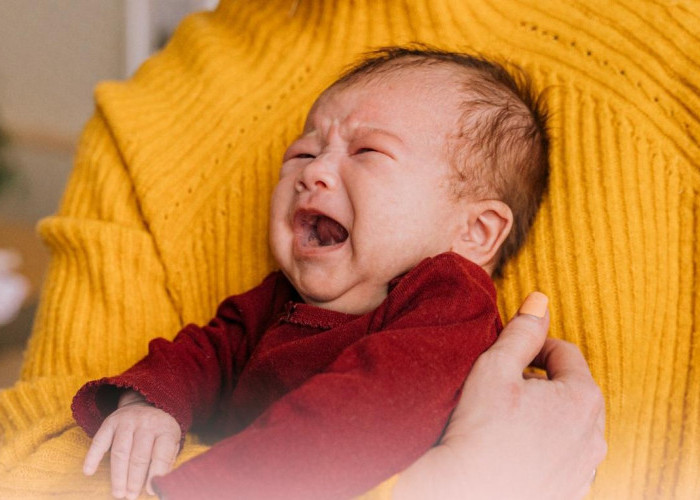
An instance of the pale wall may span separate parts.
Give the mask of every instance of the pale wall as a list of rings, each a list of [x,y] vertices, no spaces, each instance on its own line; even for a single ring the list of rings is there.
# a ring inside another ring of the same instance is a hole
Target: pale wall
[[[124,41],[125,21],[123,0],[0,0],[0,124],[12,136],[14,144],[8,154],[19,174],[11,189],[0,194],[0,217],[23,220],[29,223],[54,211],[71,167],[74,144],[83,125],[93,111],[92,92],[97,81],[108,79],[121,79],[124,75]]]

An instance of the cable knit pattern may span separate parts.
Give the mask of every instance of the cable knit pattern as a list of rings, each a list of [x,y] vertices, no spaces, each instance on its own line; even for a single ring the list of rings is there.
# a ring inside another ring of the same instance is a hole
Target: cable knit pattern
[[[266,242],[268,203],[283,150],[301,129],[304,116],[317,93],[360,53],[372,47],[416,41],[512,61],[527,69],[539,89],[546,89],[551,116],[551,186],[524,250],[507,267],[499,288],[503,317],[510,317],[529,290],[540,289],[551,297],[552,334],[579,344],[607,398],[609,455],[598,471],[591,498],[700,498],[700,300],[698,272],[700,220],[700,0],[499,0],[245,0],[223,0],[217,11],[187,17],[166,49],[146,62],[131,81],[102,83],[96,90],[96,110],[83,135],[70,182],[58,214],[40,223],[40,233],[54,255],[19,384],[0,393],[0,498],[109,498],[108,467],[103,466],[93,478],[83,479],[80,466],[89,441],[71,419],[69,407],[73,394],[86,380],[120,372],[146,353],[148,339],[158,335],[172,338],[183,323],[207,321],[221,298],[254,286],[273,266]],[[189,437],[181,461],[204,450]]]

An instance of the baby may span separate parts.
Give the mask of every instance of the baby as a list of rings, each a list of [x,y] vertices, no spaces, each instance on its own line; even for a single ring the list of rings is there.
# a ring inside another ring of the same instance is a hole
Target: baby
[[[544,112],[525,84],[516,82],[501,66],[476,57],[422,48],[387,48],[370,56],[323,92],[312,107],[301,136],[287,149],[271,204],[269,234],[271,249],[281,270],[270,275],[256,288],[225,300],[207,326],[187,325],[173,341],[153,339],[147,356],[123,374],[87,383],[74,397],[73,410],[77,422],[94,438],[83,467],[86,474],[93,474],[110,446],[113,496],[135,498],[144,487],[167,498],[345,498],[362,493],[411,464],[439,439],[474,360],[494,341],[501,327],[492,279],[523,242],[545,188],[548,172]],[[221,439],[210,450],[167,474],[189,429]]]

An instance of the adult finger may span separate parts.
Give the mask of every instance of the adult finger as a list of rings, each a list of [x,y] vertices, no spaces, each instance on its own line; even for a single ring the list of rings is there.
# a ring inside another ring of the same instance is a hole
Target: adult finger
[[[508,376],[520,375],[540,351],[546,338],[549,325],[549,313],[547,308],[548,298],[540,292],[532,292],[524,301],[517,315],[506,325],[493,346],[480,357],[477,363],[487,363],[490,367],[497,366]]]
[[[155,493],[152,487],[151,480],[155,477],[167,474],[171,469],[179,448],[179,441],[168,435],[161,435],[156,438],[153,448],[152,457],[146,484],[147,494],[154,495]]]
[[[127,479],[128,475],[129,462],[133,441],[133,430],[129,428],[117,427],[111,449],[110,459],[112,494],[115,498],[124,498],[126,494]]]
[[[606,415],[605,404],[603,400],[603,404],[598,414],[596,425],[601,435],[605,435],[606,417],[605,419]]]
[[[107,422],[105,422],[98,430],[93,439],[90,447],[86,455],[83,466],[83,470],[84,474],[89,476],[95,473],[104,455],[111,447],[114,434],[114,426]]]
[[[597,432],[596,436],[597,442],[597,446],[599,450],[598,460],[598,464],[603,461],[603,460],[607,454],[608,448],[605,437],[606,415],[606,411],[605,398],[603,397],[601,391],[600,396],[601,403],[596,420],[596,428]]]
[[[548,338],[542,349],[533,362],[533,366],[539,367],[547,372],[549,379],[561,382],[566,382],[568,387],[575,387],[577,398],[586,402],[585,407],[591,409],[591,422],[595,424],[601,436],[605,433],[605,402],[602,392],[596,383],[585,359],[579,348],[574,344],[558,339]]]
[[[572,378],[593,382],[593,378],[587,363],[581,352],[577,346],[569,342],[559,339],[547,338],[544,343],[541,349],[532,362],[533,366],[540,368],[546,371],[549,378],[553,380],[557,379]]]
[[[587,436],[590,448],[591,470],[594,470],[607,454],[607,444],[605,440],[605,400],[601,390],[594,380],[587,363],[578,347],[566,341],[555,339],[548,339],[533,363],[534,365],[546,370],[550,379],[562,383],[561,387],[567,387],[570,395],[574,397],[575,404],[581,416],[587,416],[590,427]]]
[[[154,439],[154,434],[150,431],[137,431],[135,435],[130,457],[128,470],[127,491],[127,498],[132,499],[137,498],[144,486],[149,468],[153,449]]]

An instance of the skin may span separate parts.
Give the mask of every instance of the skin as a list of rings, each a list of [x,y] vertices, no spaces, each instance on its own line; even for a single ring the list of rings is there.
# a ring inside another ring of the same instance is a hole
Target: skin
[[[137,499],[145,484],[148,495],[154,494],[151,482],[152,477],[163,475],[171,470],[180,447],[181,429],[176,420],[169,414],[149,404],[142,395],[134,391],[127,391],[120,398],[117,410],[108,416],[98,430],[94,437],[83,464],[84,475],[94,475],[104,455],[110,450],[110,466],[112,494],[115,498]]]
[[[318,99],[310,112],[302,136],[289,147],[284,157],[280,178],[272,198],[270,224],[270,248],[281,269],[307,303],[347,313],[361,314],[376,308],[386,296],[388,282],[414,267],[424,258],[453,250],[490,271],[493,256],[510,229],[512,215],[507,206],[496,200],[457,199],[452,184],[454,176],[447,154],[448,142],[459,127],[461,88],[452,69],[431,67],[397,70],[380,78],[367,78],[358,84],[330,88]],[[309,241],[309,231],[299,214],[323,214],[335,220],[347,230],[348,238],[337,245],[322,246]]]
[[[278,184],[272,197],[270,221],[270,246],[279,266],[307,303],[344,312],[360,314],[376,308],[386,296],[389,281],[411,269],[424,258],[453,250],[490,271],[496,254],[513,221],[509,208],[497,200],[457,199],[449,185],[453,178],[446,146],[457,126],[459,101],[453,74],[442,67],[425,70],[399,71],[386,77],[326,91],[313,106],[302,135],[285,153]],[[503,377],[494,381],[490,370],[477,363],[465,387],[465,394],[441,445],[430,452],[404,475],[396,490],[397,498],[420,491],[427,478],[439,477],[449,492],[459,498],[469,471],[461,466],[490,451],[488,437],[501,442],[500,450],[508,455],[511,444],[503,445],[503,428],[523,430],[522,436],[539,436],[531,430],[541,428],[552,408],[541,402],[559,404],[552,381],[542,381],[542,395],[528,385],[521,391],[539,413],[524,415],[528,408],[514,408],[503,395],[521,375],[529,360],[519,359]],[[108,416],[96,434],[84,462],[84,473],[94,474],[103,456],[111,449],[112,495],[117,498],[136,498],[144,487],[152,495],[151,478],[169,472],[179,449],[181,430],[174,418],[146,402],[137,392],[123,393],[117,410]],[[344,226],[348,238],[327,246],[320,246],[307,222],[321,213]],[[564,356],[552,365],[547,358],[541,364],[558,377],[568,363],[575,364],[589,385],[593,381],[583,360]],[[489,352],[509,352],[500,339]],[[478,431],[479,439],[471,438],[461,445],[467,430]],[[503,467],[495,461],[484,461],[480,468]],[[484,484],[481,477],[475,475],[473,485]],[[568,442],[560,432],[557,445]],[[504,423],[502,415],[512,416]]]
[[[580,351],[575,345],[561,340],[548,338],[549,312],[545,311],[541,317],[520,313],[508,323],[493,346],[479,357],[465,383],[462,395],[441,442],[400,475],[392,496],[397,500],[436,498],[447,500],[468,498],[478,500],[485,499],[559,500],[580,499],[586,496],[595,477],[595,471],[606,455],[604,399]],[[548,375],[523,375],[523,369],[529,365],[541,368]]]
[[[543,310],[541,317],[520,313],[507,324],[494,345],[479,357],[465,383],[461,398],[440,443],[402,473],[392,492],[394,500],[437,498],[446,500],[511,498],[557,500],[583,498],[589,490],[597,467],[606,455],[604,400],[580,351],[573,344],[548,337],[549,313]],[[147,404],[139,394],[131,392],[122,396],[119,409],[107,418],[95,437],[85,460],[84,470],[89,476],[95,472],[103,455],[111,448],[112,491],[115,498],[136,498],[147,478],[147,492],[153,494],[150,478],[167,473],[171,468],[180,442],[180,428],[170,415]],[[151,457],[147,446],[135,447],[135,436],[153,435]],[[523,369],[531,364],[547,372],[547,378],[523,375]],[[126,411],[138,410],[143,418],[128,418]]]

